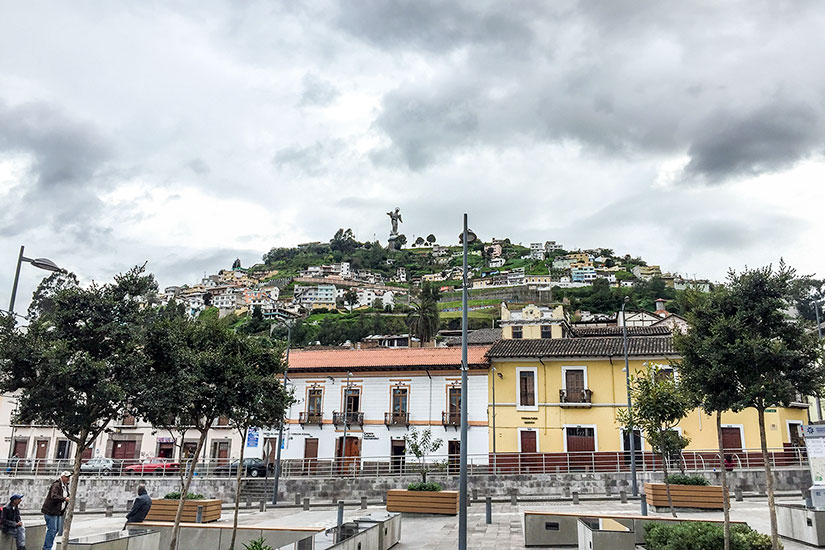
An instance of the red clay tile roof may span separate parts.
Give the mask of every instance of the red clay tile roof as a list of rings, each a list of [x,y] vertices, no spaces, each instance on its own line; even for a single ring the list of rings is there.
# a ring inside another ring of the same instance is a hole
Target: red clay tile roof
[[[289,358],[289,370],[315,371],[348,369],[357,370],[397,370],[430,368],[439,369],[458,369],[461,363],[461,347],[449,348],[399,348],[395,349],[379,348],[356,350],[291,350]],[[468,364],[471,368],[477,367],[487,368],[488,363],[486,356],[489,346],[469,346],[468,351]]]

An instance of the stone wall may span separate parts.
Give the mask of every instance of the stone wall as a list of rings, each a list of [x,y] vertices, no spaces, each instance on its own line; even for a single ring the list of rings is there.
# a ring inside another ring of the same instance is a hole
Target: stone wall
[[[558,496],[569,496],[573,490],[582,495],[616,495],[623,489],[629,490],[629,473],[576,473],[571,474],[501,475],[475,475],[468,478],[469,488],[480,496],[507,497],[514,492],[523,497]],[[331,503],[340,499],[352,502],[365,496],[371,501],[381,501],[389,489],[405,488],[409,483],[421,480],[418,476],[363,478],[293,478],[280,480],[280,501],[293,503],[296,495],[310,498],[312,503]],[[80,478],[77,501],[85,501],[88,510],[101,510],[112,504],[118,511],[125,510],[128,501],[135,497],[137,485],[144,483],[151,497],[160,498],[167,493],[178,490],[179,482],[176,477],[140,479],[134,478]],[[27,513],[38,512],[50,484],[50,478],[0,478],[0,500],[15,492],[25,493],[24,508]],[[194,478],[190,492],[203,494],[211,498],[219,498],[226,503],[234,502],[235,479],[221,478]],[[781,469],[774,472],[776,491],[799,491],[812,485],[808,469]],[[744,492],[764,492],[764,472],[759,470],[742,470],[729,473],[729,482],[732,488],[740,487]],[[271,499],[273,479],[258,479],[244,481],[242,504],[249,498],[256,502]],[[441,483],[445,489],[457,489],[458,476],[430,475],[427,480]],[[638,478],[640,487],[646,481],[662,481],[662,473],[642,472]],[[720,484],[718,472],[704,472],[704,476],[713,484]]]

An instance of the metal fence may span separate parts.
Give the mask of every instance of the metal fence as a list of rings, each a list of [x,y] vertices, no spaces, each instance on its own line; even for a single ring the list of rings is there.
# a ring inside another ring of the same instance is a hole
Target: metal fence
[[[517,474],[558,474],[592,472],[617,473],[630,471],[630,451],[597,452],[468,454],[468,474],[474,475]],[[420,474],[421,466],[413,456],[390,456],[308,458],[304,459],[281,459],[281,476],[289,478],[310,477],[377,477]],[[94,458],[83,462],[80,476],[103,477],[178,477],[194,464],[190,461],[178,461],[170,459],[128,460]],[[8,476],[33,476],[56,477],[62,470],[71,470],[72,460],[22,459],[12,458],[0,464],[0,470]],[[719,451],[709,450],[683,451],[667,460],[668,468],[673,471],[697,472],[719,470]],[[769,448],[768,458],[772,468],[800,468],[809,466],[805,447]],[[237,460],[218,458],[200,460],[194,465],[196,477],[235,477],[237,470]],[[748,470],[765,468],[760,449],[728,450],[725,454],[729,459],[728,470]],[[426,469],[433,475],[458,475],[459,455],[442,455],[425,458]],[[661,471],[663,457],[652,452],[636,452],[637,471]],[[246,478],[272,477],[274,469],[274,463],[255,462],[242,468],[242,476]]]

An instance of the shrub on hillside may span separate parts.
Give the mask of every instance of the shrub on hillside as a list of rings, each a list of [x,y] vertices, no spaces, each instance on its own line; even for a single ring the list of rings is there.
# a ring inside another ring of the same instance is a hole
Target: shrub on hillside
[[[423,483],[425,482],[415,482],[408,485],[407,490],[412,491],[426,491],[437,492],[442,490],[442,486],[438,483],[432,482]]]
[[[663,523],[651,523],[646,526],[645,541],[645,550],[721,550],[724,546],[723,524],[701,522]],[[732,524],[731,529],[731,550],[771,550],[771,540],[769,536],[755,531],[746,525],[742,524]]]
[[[709,485],[708,480],[701,476],[697,475],[672,474],[667,477],[669,483],[673,485],[684,485],[705,486]]]

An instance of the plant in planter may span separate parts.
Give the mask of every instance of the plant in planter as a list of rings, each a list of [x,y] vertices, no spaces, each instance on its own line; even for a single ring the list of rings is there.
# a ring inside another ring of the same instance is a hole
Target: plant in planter
[[[266,543],[262,536],[261,538],[253,540],[249,542],[244,544],[244,550],[274,550],[272,546],[266,544]]]
[[[407,449],[416,458],[418,465],[419,472],[421,473],[423,485],[427,483],[426,475],[429,470],[429,466],[426,461],[427,456],[437,451],[442,446],[443,442],[440,438],[434,438],[430,428],[428,428],[420,432],[414,428],[404,437]]]
[[[703,476],[696,475],[672,474],[667,477],[668,484],[677,485],[707,486],[711,484]]]
[[[425,482],[416,482],[408,485],[407,490],[410,491],[423,491],[438,492],[442,490],[442,486],[438,483],[432,482],[427,483]]]

